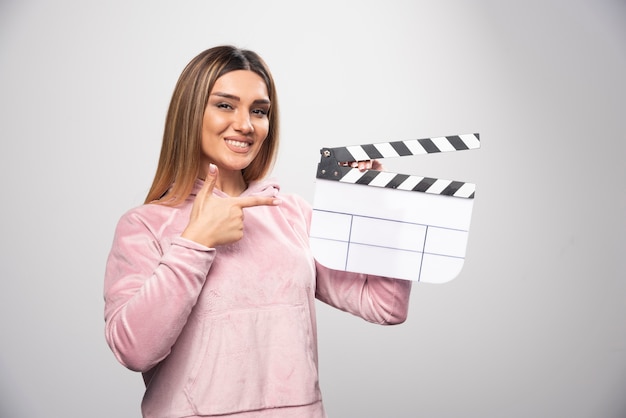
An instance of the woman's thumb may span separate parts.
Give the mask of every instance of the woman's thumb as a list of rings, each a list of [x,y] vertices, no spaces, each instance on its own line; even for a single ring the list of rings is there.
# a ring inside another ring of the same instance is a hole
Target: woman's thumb
[[[209,169],[208,169],[205,181],[205,186],[208,190],[207,191],[207,195],[211,195],[215,185],[217,178],[218,174],[218,170],[217,166],[211,163],[209,165]]]

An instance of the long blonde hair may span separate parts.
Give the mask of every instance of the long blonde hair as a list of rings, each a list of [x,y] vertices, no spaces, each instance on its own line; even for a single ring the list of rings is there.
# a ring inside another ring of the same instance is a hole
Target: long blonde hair
[[[178,205],[188,197],[200,172],[202,120],[209,95],[217,79],[226,73],[237,70],[249,70],[255,72],[265,81],[271,106],[268,116],[269,122],[268,134],[256,158],[242,171],[246,184],[258,180],[266,176],[274,163],[278,149],[279,135],[279,123],[277,95],[273,78],[266,64],[259,55],[252,51],[240,49],[232,46],[218,46],[204,51],[191,60],[180,75],[172,96],[166,119],[160,156],[154,180],[144,203],[158,203],[173,206]]]

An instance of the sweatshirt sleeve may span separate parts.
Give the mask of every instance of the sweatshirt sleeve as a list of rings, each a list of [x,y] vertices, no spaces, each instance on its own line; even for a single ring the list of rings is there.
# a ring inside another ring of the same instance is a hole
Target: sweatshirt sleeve
[[[412,281],[333,270],[316,263],[317,275],[316,298],[336,308],[360,317],[369,322],[380,324],[390,325],[403,323],[407,319]]]
[[[167,356],[182,330],[202,288],[215,255],[216,251],[181,237],[175,237],[164,252],[159,241],[152,230],[139,214],[131,212],[121,218],[116,229],[112,247],[107,261],[104,285],[105,313],[105,337],[115,356],[123,365],[132,370],[146,372]]]

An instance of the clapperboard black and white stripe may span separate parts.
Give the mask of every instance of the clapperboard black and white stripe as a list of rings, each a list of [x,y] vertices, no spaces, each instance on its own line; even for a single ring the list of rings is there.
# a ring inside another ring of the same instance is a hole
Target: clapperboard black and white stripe
[[[351,162],[476,149],[480,147],[479,134],[459,135],[321,149],[321,157],[318,166],[310,238],[311,247],[317,262],[334,269],[433,283],[441,283],[451,280],[458,275],[464,262],[476,185],[471,183],[372,170],[361,171],[351,167]]]
[[[343,166],[339,163],[428,154],[476,149],[480,147],[479,133],[469,134],[380,143],[321,149],[322,159],[317,174],[318,178],[341,181],[342,182],[406,190],[468,198],[474,198],[475,190],[475,185],[471,183],[411,175],[391,173],[382,171],[370,170],[363,172],[357,169]]]

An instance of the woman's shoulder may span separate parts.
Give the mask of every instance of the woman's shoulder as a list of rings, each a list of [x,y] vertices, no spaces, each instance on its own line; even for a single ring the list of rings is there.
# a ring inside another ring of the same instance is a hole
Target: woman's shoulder
[[[154,202],[152,203],[147,203],[136,206],[129,209],[120,216],[118,223],[118,227],[143,228],[153,229],[154,228],[160,229],[164,225],[169,224],[176,218],[183,208],[182,206],[171,206]]]
[[[277,196],[281,201],[280,207],[283,214],[284,214],[293,221],[302,222],[307,225],[311,217],[312,209],[310,204],[300,195],[293,193],[281,193]]]
[[[126,212],[122,214],[122,217],[141,217],[166,216],[171,212],[181,209],[178,207],[174,207],[164,204],[156,202],[149,202],[151,203],[146,203],[130,208]]]
[[[310,203],[301,196],[297,194],[293,193],[281,193],[278,197],[284,202],[288,204],[296,206],[305,209],[310,209]]]

